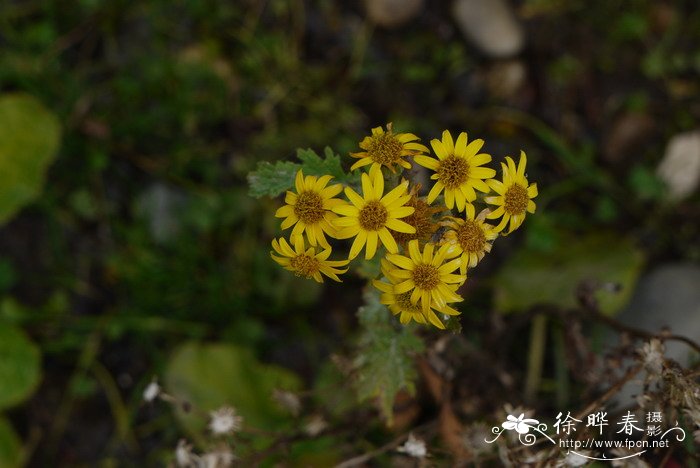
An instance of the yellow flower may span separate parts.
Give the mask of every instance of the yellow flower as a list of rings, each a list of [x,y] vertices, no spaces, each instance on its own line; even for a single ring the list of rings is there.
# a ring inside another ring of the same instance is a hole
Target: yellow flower
[[[499,196],[484,197],[485,202],[499,207],[487,215],[488,219],[502,218],[499,224],[493,229],[497,232],[502,231],[510,221],[509,228],[507,234],[518,228],[523,222],[527,213],[534,213],[537,205],[532,201],[538,194],[537,184],[529,184],[525,174],[527,159],[525,152],[521,151],[520,159],[516,170],[514,160],[510,157],[506,157],[507,165],[502,163],[503,181],[493,180],[487,181],[491,187]]]
[[[355,258],[366,244],[365,258],[370,259],[374,257],[379,239],[389,252],[394,253],[398,252],[397,244],[388,229],[409,233],[415,233],[415,228],[400,220],[414,212],[414,208],[405,206],[411,196],[406,194],[408,182],[404,181],[384,196],[384,179],[379,166],[375,166],[370,169],[370,174],[363,173],[361,178],[362,182],[363,197],[361,197],[350,187],[345,187],[345,193],[352,205],[347,204],[334,207],[333,211],[341,215],[334,223],[339,229],[337,237],[342,239],[356,237],[350,249],[349,259]]]
[[[480,166],[491,161],[491,155],[477,152],[482,148],[484,141],[480,139],[475,140],[467,145],[467,136],[465,132],[460,133],[455,144],[450,133],[446,129],[442,135],[442,140],[432,139],[431,145],[438,159],[421,155],[414,158],[417,163],[436,172],[430,179],[438,180],[430,191],[427,200],[431,204],[444,189],[445,203],[448,208],[452,210],[456,203],[458,211],[464,211],[466,204],[476,199],[475,189],[484,192],[489,192],[489,188],[484,179],[489,179],[495,176],[495,171],[490,168]]]
[[[393,267],[387,260],[383,259],[381,261],[383,274],[389,282],[374,280],[373,284],[381,293],[380,302],[386,305],[394,315],[398,315],[401,323],[406,324],[412,320],[418,323],[424,324],[428,321],[439,329],[445,329],[444,325],[435,312],[451,315],[459,315],[459,312],[446,304],[442,307],[438,307],[433,299],[426,317],[420,305],[412,303],[410,299],[411,292],[395,293],[395,285],[401,281],[401,280],[390,273]],[[457,285],[449,285],[448,287],[456,294]]]
[[[420,139],[415,135],[411,133],[393,133],[392,123],[388,123],[386,132],[380,127],[372,128],[372,135],[365,137],[359,145],[364,151],[350,154],[354,158],[360,159],[352,165],[351,170],[370,164],[372,164],[372,168],[376,167],[387,166],[392,172],[396,171],[394,165],[397,164],[407,169],[411,169],[411,164],[403,158],[407,156],[412,156],[422,154],[428,152],[428,148],[417,142]]]
[[[460,266],[460,273],[465,275],[467,267],[472,268],[490,251],[492,246],[491,242],[498,236],[498,232],[494,231],[494,227],[484,222],[485,211],[476,216],[473,204],[467,204],[465,219],[450,217],[440,224],[449,228],[443,236],[443,241],[450,243],[456,246],[461,256],[462,263]]]
[[[348,260],[336,261],[329,261],[328,258],[331,253],[331,249],[329,248],[317,253],[314,247],[306,249],[303,236],[296,236],[293,240],[294,250],[284,238],[277,239],[273,239],[272,246],[275,252],[282,257],[277,256],[270,252],[272,259],[283,267],[299,276],[313,279],[320,283],[323,282],[322,274],[327,276],[336,281],[341,281],[337,275],[347,272],[347,268],[343,269],[338,268],[348,265]]]
[[[411,198],[406,205],[414,208],[415,212],[402,220],[416,229],[416,232],[412,234],[394,231],[390,231],[397,243],[405,248],[410,240],[417,239],[422,242],[429,241],[438,228],[438,224],[433,219],[434,214],[444,210],[444,206],[440,207],[432,207],[417,195],[420,190],[420,184],[414,184],[410,191]]]
[[[394,294],[410,293],[410,303],[416,304],[420,303],[423,314],[429,317],[430,308],[433,301],[438,308],[442,308],[449,302],[461,301],[461,297],[456,293],[456,289],[448,286],[453,285],[460,285],[466,280],[466,276],[452,273],[461,266],[461,258],[448,260],[457,254],[455,247],[449,244],[444,244],[434,253],[435,245],[431,243],[425,244],[423,252],[420,251],[418,241],[413,239],[408,245],[409,257],[396,254],[389,254],[385,257],[396,266],[388,271],[389,275],[401,281],[394,288]]]
[[[312,176],[304,176],[301,169],[296,174],[295,187],[297,193],[287,191],[285,199],[286,205],[278,209],[274,216],[287,218],[282,222],[281,228],[286,229],[294,225],[290,239],[301,235],[305,232],[311,245],[315,246],[319,244],[326,249],[331,248],[324,234],[325,232],[334,238],[336,230],[333,224],[336,216],[331,209],[346,202],[333,197],[339,194],[342,189],[342,185],[338,184],[326,186],[333,176],[325,175],[319,178]]]

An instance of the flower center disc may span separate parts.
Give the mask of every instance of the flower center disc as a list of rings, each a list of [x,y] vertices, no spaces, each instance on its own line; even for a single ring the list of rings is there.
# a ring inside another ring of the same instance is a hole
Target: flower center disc
[[[511,215],[517,215],[525,212],[529,201],[527,190],[519,184],[512,184],[507,191],[504,198],[504,210]]]
[[[373,137],[368,149],[368,153],[372,160],[378,163],[386,165],[400,161],[403,144],[391,134],[385,133],[375,137]]]
[[[413,280],[417,288],[424,290],[432,290],[440,283],[440,277],[438,269],[431,265],[420,264],[422,265],[417,265],[413,272]]]
[[[368,202],[360,211],[359,214],[359,221],[360,225],[364,230],[371,231],[378,231],[384,227],[388,218],[388,212],[385,206],[377,200]]]
[[[294,212],[298,218],[306,224],[313,224],[318,222],[323,219],[325,211],[323,208],[323,201],[320,195],[313,191],[305,191],[299,194],[295,205],[294,206]]]
[[[437,172],[440,180],[448,189],[455,189],[468,180],[470,170],[470,166],[466,159],[452,155],[451,155],[441,161]]]
[[[476,221],[469,220],[457,230],[457,238],[460,245],[464,251],[477,253],[482,251],[486,243],[486,238],[483,230]]]
[[[317,259],[308,255],[304,254],[292,258],[290,264],[294,269],[297,276],[304,276],[308,278],[318,271],[319,267],[319,263]]]
[[[396,295],[395,298],[396,303],[402,311],[406,311],[410,313],[420,313],[421,309],[418,305],[411,303],[410,298],[412,292],[407,292],[400,294]]]

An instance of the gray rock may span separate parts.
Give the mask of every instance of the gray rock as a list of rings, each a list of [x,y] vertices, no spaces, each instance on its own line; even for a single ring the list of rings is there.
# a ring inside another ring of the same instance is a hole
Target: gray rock
[[[620,321],[632,327],[639,328],[652,333],[659,333],[665,326],[674,334],[683,335],[694,340],[700,340],[700,265],[686,263],[684,264],[670,264],[659,267],[649,273],[640,280],[629,304],[619,317]],[[688,364],[689,350],[688,345],[673,341],[666,341],[666,356],[684,364]]]
[[[673,201],[679,201],[688,197],[695,191],[700,183],[700,130],[676,134],[668,143],[664,156],[657,169],[657,174],[665,183],[669,189],[668,198]]]
[[[667,328],[671,333],[684,336],[697,341],[700,340],[700,265],[688,263],[679,263],[660,266],[646,275],[640,280],[629,304],[618,318],[623,324],[657,334]],[[635,397],[643,393],[643,372],[639,377],[627,383],[611,402],[618,406],[622,407],[635,403]],[[693,350],[684,343],[666,340],[664,357],[672,359],[684,366],[689,365]],[[610,334],[607,340],[610,347],[616,344],[618,335]],[[633,364],[628,361],[627,365]]]
[[[374,24],[388,28],[392,28],[400,26],[406,23],[415,17],[422,9],[424,4],[424,0],[365,0],[365,7],[368,17]]]
[[[162,244],[170,241],[175,238],[179,234],[181,227],[181,222],[179,214],[187,203],[187,197],[183,192],[172,187],[161,183],[155,183],[146,189],[139,197],[136,203],[136,213],[145,219],[148,224],[150,233],[155,241]]]
[[[524,31],[521,25],[517,20],[511,6],[504,0],[456,0],[453,5],[453,12],[454,18],[465,37],[469,40],[482,52],[486,55],[493,58],[506,58],[517,54],[524,48],[525,36]]]

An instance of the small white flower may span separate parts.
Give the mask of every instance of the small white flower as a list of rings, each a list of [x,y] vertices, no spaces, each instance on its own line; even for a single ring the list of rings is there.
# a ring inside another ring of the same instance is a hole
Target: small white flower
[[[502,427],[507,430],[511,430],[515,429],[519,434],[527,434],[532,426],[537,426],[539,423],[539,421],[535,419],[524,419],[525,414],[521,413],[517,418],[511,415],[507,415],[507,421],[502,423]]]
[[[224,406],[210,413],[211,419],[209,425],[209,429],[216,435],[223,435],[230,434],[241,429],[243,418],[236,414],[235,408]]]
[[[295,394],[291,392],[283,390],[275,389],[273,392],[273,398],[282,408],[286,410],[295,417],[299,415],[301,408],[301,403],[299,397]]]
[[[192,445],[187,443],[184,439],[180,439],[177,446],[175,453],[176,462],[178,467],[183,468],[193,468],[197,467],[199,463],[198,457],[192,453]]]
[[[150,403],[154,401],[161,393],[162,390],[155,377],[153,379],[145,389],[143,393],[143,398],[145,402]]]
[[[425,458],[427,455],[427,449],[424,441],[415,437],[412,433],[410,433],[405,443],[401,446],[397,448],[397,451],[404,453],[412,457],[417,458]]]
[[[231,467],[237,458],[229,448],[224,446],[213,451],[206,453],[201,456],[200,468],[226,468]]]
[[[659,377],[663,369],[664,357],[665,348],[659,339],[654,338],[647,343],[645,343],[639,353],[642,359],[646,371],[650,374]]]
[[[304,431],[308,436],[314,437],[318,435],[328,428],[328,424],[325,420],[322,415],[317,414],[311,417],[304,427]]]
[[[578,467],[583,466],[589,463],[591,461],[581,455],[589,456],[592,454],[588,451],[581,451],[580,454],[576,452],[571,452],[567,453],[563,459],[558,460],[556,466],[559,467],[574,468]]]

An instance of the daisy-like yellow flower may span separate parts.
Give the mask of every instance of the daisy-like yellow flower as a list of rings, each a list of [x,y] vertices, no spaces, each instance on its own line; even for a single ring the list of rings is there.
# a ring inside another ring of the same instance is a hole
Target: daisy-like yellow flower
[[[424,315],[429,317],[430,308],[433,301],[438,308],[442,308],[449,302],[461,301],[461,297],[456,293],[456,289],[448,286],[453,285],[461,285],[466,279],[465,275],[454,274],[461,264],[461,258],[449,259],[455,256],[457,250],[450,244],[440,245],[435,253],[435,244],[427,243],[424,247],[423,252],[420,251],[418,241],[413,239],[408,245],[409,257],[396,254],[389,254],[385,257],[397,267],[388,271],[392,277],[398,278],[401,282],[395,285],[394,294],[411,293],[409,300],[413,304],[419,304]]]
[[[497,206],[497,208],[487,215],[487,219],[495,219],[502,216],[500,223],[495,227],[495,231],[500,232],[510,223],[507,234],[518,228],[523,222],[527,213],[534,213],[537,208],[533,200],[538,194],[537,183],[529,184],[525,174],[527,159],[525,152],[521,151],[520,159],[516,170],[515,161],[510,157],[505,157],[507,165],[502,163],[503,181],[493,180],[488,181],[489,185],[499,196],[484,197],[486,203]]]
[[[445,203],[450,210],[456,205],[459,212],[464,211],[467,203],[476,199],[475,189],[484,192],[491,191],[484,180],[494,177],[496,173],[493,169],[481,166],[491,161],[491,155],[479,152],[485,142],[478,138],[467,145],[467,136],[465,132],[460,133],[455,144],[449,131],[445,130],[442,135],[442,140],[432,139],[431,145],[438,159],[420,155],[413,158],[417,163],[436,172],[430,178],[437,181],[429,193],[427,200],[431,204],[444,189]]]
[[[404,181],[384,196],[384,179],[379,166],[375,166],[370,169],[370,174],[363,173],[361,177],[363,194],[362,198],[350,187],[345,187],[345,193],[352,204],[340,205],[333,208],[333,212],[343,215],[334,222],[338,229],[337,237],[341,239],[355,237],[350,250],[349,259],[355,258],[366,244],[365,258],[370,259],[374,257],[379,239],[389,252],[394,253],[398,252],[398,247],[389,229],[396,231],[408,233],[415,233],[415,228],[400,220],[414,212],[414,208],[405,206],[412,196],[406,194],[408,182]]]
[[[493,226],[484,222],[486,211],[482,211],[479,216],[475,216],[475,207],[471,204],[467,204],[465,219],[450,217],[440,224],[449,228],[443,236],[443,241],[456,246],[461,255],[460,274],[466,274],[467,267],[472,268],[491,250],[492,245],[491,243],[498,235]]]
[[[444,207],[437,207],[431,206],[425,201],[417,196],[420,189],[420,184],[414,184],[410,191],[411,198],[406,205],[414,208],[414,213],[403,219],[403,221],[415,228],[415,233],[411,234],[400,232],[390,231],[397,243],[405,248],[410,240],[416,239],[422,242],[429,241],[439,227],[433,218],[434,214],[444,210]]]
[[[329,277],[334,280],[340,282],[340,280],[337,275],[347,272],[347,268],[343,269],[339,268],[348,265],[348,260],[334,261],[329,261],[328,258],[331,253],[331,249],[329,248],[317,253],[314,247],[305,248],[305,244],[303,236],[297,236],[293,238],[294,248],[292,248],[285,238],[273,239],[272,244],[274,252],[270,252],[272,259],[283,267],[299,276],[313,279],[320,283],[323,282],[322,274]],[[274,255],[276,252],[279,256]]]
[[[459,315],[459,312],[446,304],[442,307],[438,307],[434,300],[432,301],[426,317],[420,305],[412,303],[410,299],[411,292],[395,293],[395,285],[402,281],[391,273],[393,266],[385,259],[381,259],[382,271],[385,277],[389,282],[381,281],[377,280],[373,281],[374,286],[382,293],[380,297],[380,302],[386,305],[394,315],[398,315],[401,323],[406,324],[412,320],[418,323],[425,324],[429,322],[438,328],[445,329],[444,324],[436,314],[435,311],[449,315]],[[456,294],[457,285],[449,285],[448,287]]]
[[[311,245],[315,246],[319,244],[326,249],[331,248],[324,234],[326,233],[334,238],[336,230],[333,224],[336,216],[330,209],[345,203],[342,199],[333,198],[342,191],[342,185],[338,184],[326,186],[333,176],[327,175],[318,178],[314,176],[304,176],[302,170],[298,170],[295,181],[296,193],[287,190],[285,201],[286,205],[278,209],[274,216],[287,218],[282,222],[281,228],[286,229],[294,225],[290,238],[300,236],[305,232]]]
[[[411,133],[394,133],[392,127],[392,123],[388,123],[386,132],[380,127],[372,128],[372,135],[365,137],[359,145],[363,151],[355,153],[349,153],[352,157],[360,159],[351,166],[351,170],[370,164],[374,167],[386,166],[393,172],[395,172],[395,165],[399,165],[407,169],[411,169],[411,164],[403,158],[407,156],[412,156],[427,153],[429,148],[417,142],[420,139],[415,135]]]

